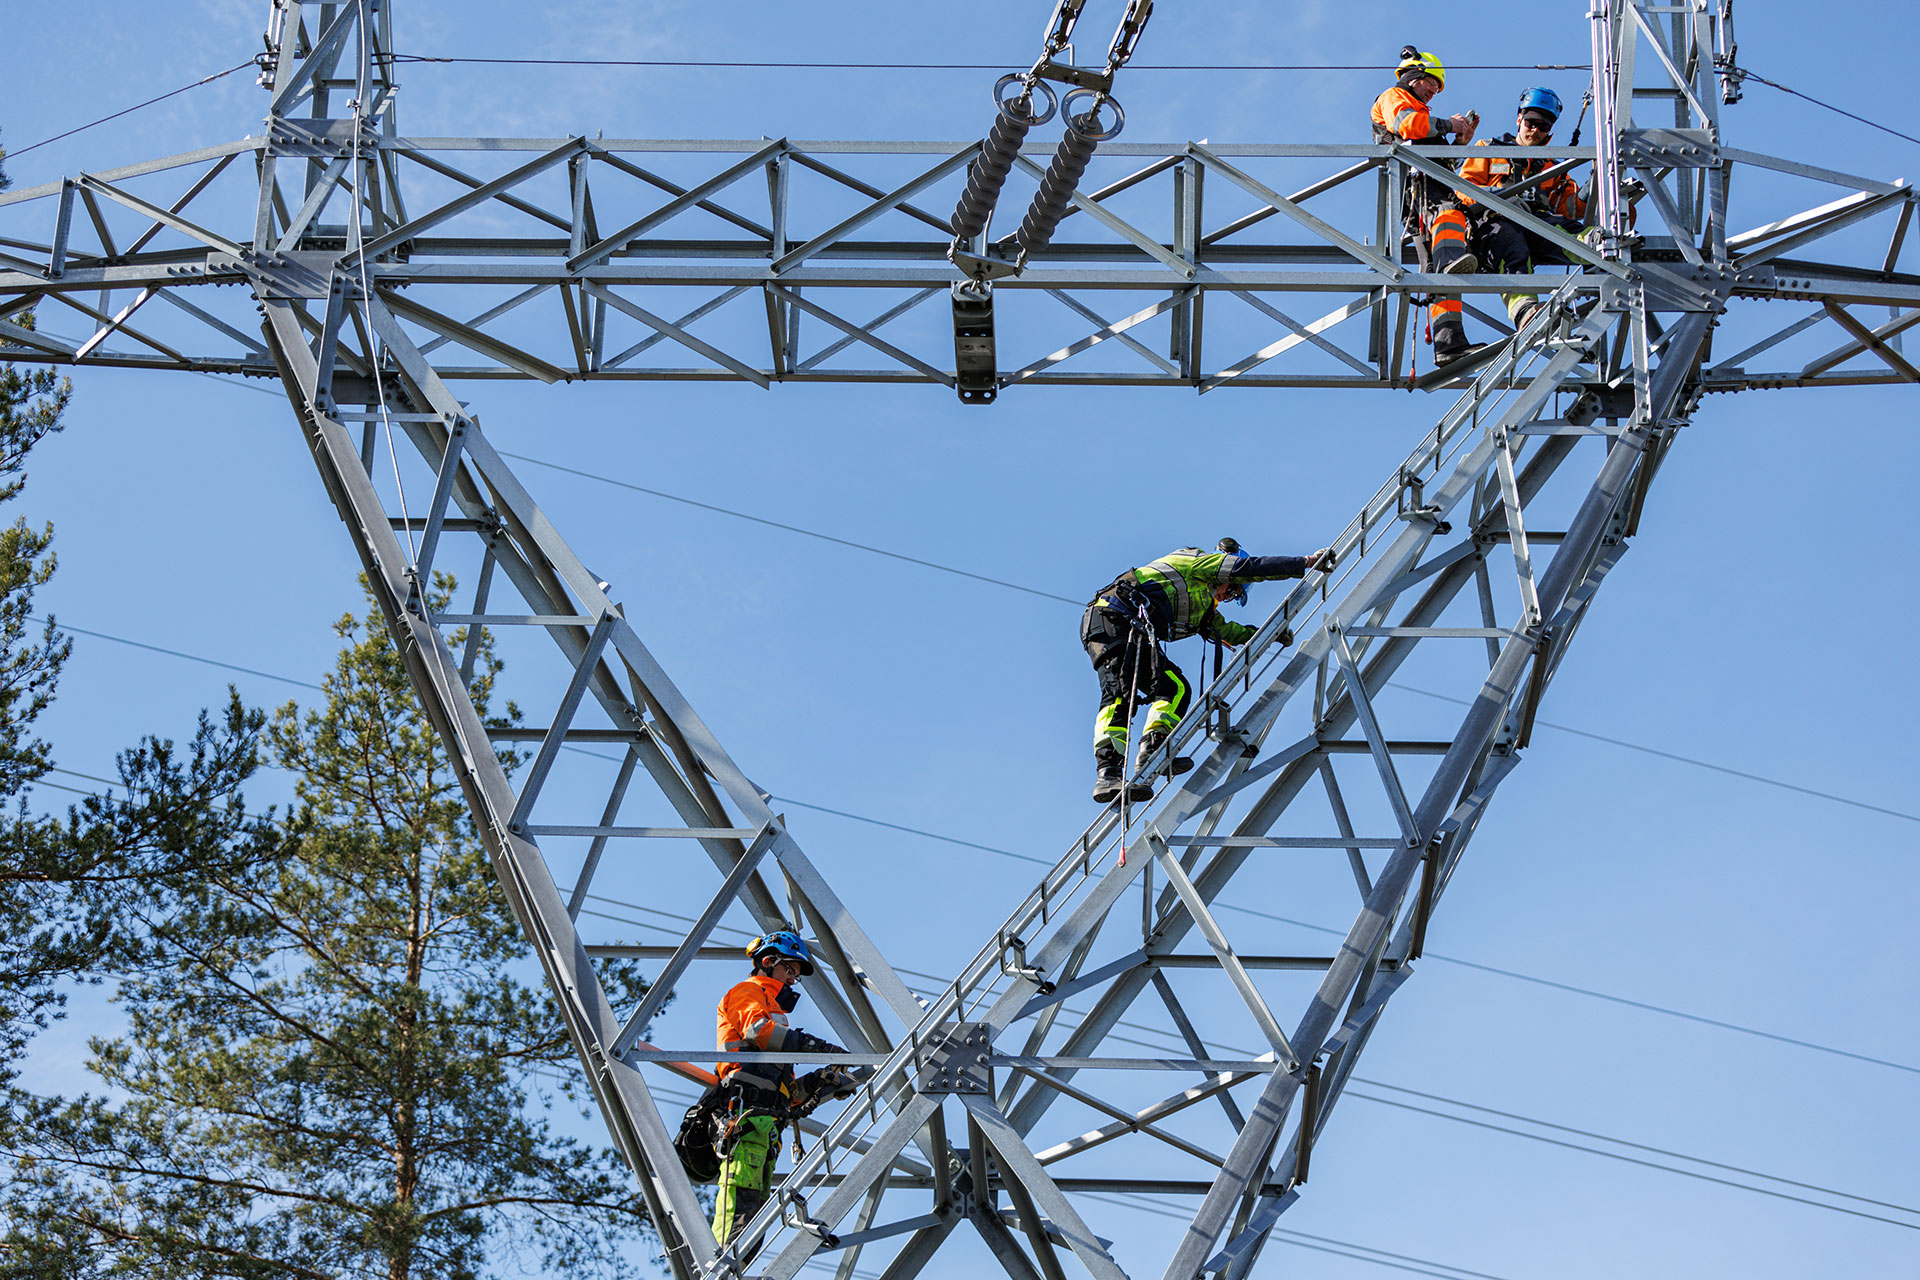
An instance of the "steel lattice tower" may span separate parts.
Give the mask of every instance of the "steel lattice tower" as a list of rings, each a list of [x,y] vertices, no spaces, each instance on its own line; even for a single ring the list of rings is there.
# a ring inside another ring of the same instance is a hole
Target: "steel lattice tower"
[[[1246,1276],[1309,1173],[1312,1153],[1386,1005],[1417,968],[1427,927],[1602,584],[1627,551],[1660,464],[1706,392],[1920,380],[1897,338],[1920,318],[1920,278],[1896,271],[1914,206],[1911,188],[1727,147],[1718,117],[1732,50],[1730,4],[1593,0],[1595,146],[1526,150],[1595,169],[1602,247],[1590,249],[1500,195],[1473,195],[1561,246],[1581,271],[1429,278],[1398,252],[1401,190],[1416,174],[1457,185],[1454,172],[1406,146],[1107,144],[1100,155],[1139,164],[1125,178],[1072,194],[1071,232],[995,285],[1003,323],[1051,298],[1092,326],[1061,346],[1041,337],[997,381],[1234,387],[1406,387],[1411,300],[1444,284],[1475,299],[1531,287],[1550,301],[1491,362],[1422,382],[1458,396],[1334,540],[1339,568],[1308,576],[1238,653],[1175,736],[1197,767],[1127,813],[1111,808],[1085,829],[946,987],[928,999],[912,992],[833,889],[853,869],[811,859],[658,663],[632,622],[507,465],[454,387],[501,379],[957,382],[947,352],[881,331],[949,294],[948,223],[922,206],[950,199],[982,145],[407,137],[393,112],[391,0],[272,0],[261,135],[0,197],[0,333],[8,359],[277,377],[463,785],[503,886],[557,997],[601,1113],[645,1193],[677,1277],[791,1276],[808,1262],[883,1257],[887,1280],[910,1278],[965,1224],[1015,1277]],[[718,1056],[705,1044],[650,1046],[640,1038],[677,982],[735,949],[713,942],[727,920],[758,931],[799,924],[826,960],[809,992],[872,1082],[812,1130],[812,1145],[743,1236],[718,1251],[653,1090]],[[1215,912],[1260,876],[1324,876],[1329,863],[1352,884],[1324,916],[1346,935],[1327,955],[1262,955],[1239,948]],[[1120,1189],[1183,1197],[1193,1217],[1170,1257],[1117,1260],[1084,1219],[1080,1196]],[[516,661],[505,678],[544,728],[490,729],[468,697],[480,627],[546,635],[544,664]],[[1378,695],[1415,655],[1436,655],[1467,706],[1446,736],[1400,735]],[[590,891],[636,897],[695,922],[675,946],[642,945],[581,917]],[[1821,198],[1742,232],[1730,220],[1730,175],[1741,166],[1803,184]],[[1749,300],[1801,299],[1814,309],[1725,358],[1712,351],[1716,325]],[[1126,1016],[1157,1018],[1187,1044],[1187,1054],[1129,1058],[1107,1043]],[[608,957],[648,963],[654,988],[638,1009],[611,1007],[595,970]],[[618,779],[582,810],[570,746],[620,752]],[[432,571],[459,556],[480,567],[462,612],[435,608]],[[11,319],[36,306],[87,316],[92,336],[69,344]],[[255,211],[251,227],[214,231],[197,213],[237,186]],[[1837,344],[1794,367],[1749,370],[1747,362],[1826,334]],[[382,426],[415,448],[391,487],[374,464]],[[674,872],[642,878],[621,847],[663,840]],[[1883,255],[1857,251],[1865,220],[1893,223]],[[1151,223],[1115,210],[1143,190],[1168,217]],[[1637,229],[1619,193],[1630,175],[1648,188]],[[709,175],[686,183],[657,172],[667,153]],[[495,752],[516,741],[532,754],[512,775]],[[1258,1035],[1259,1051],[1223,1057],[1216,1046]],[[1222,191],[1253,213],[1217,215]],[[1149,302],[1116,320],[1111,299]]]

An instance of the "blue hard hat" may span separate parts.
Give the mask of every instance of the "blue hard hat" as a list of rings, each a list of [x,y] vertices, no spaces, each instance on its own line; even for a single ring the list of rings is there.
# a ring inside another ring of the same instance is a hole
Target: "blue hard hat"
[[[1533,87],[1524,91],[1519,100],[1519,111],[1534,110],[1545,112],[1557,121],[1562,113],[1562,103],[1557,94],[1549,88],[1541,87]]]
[[[815,973],[810,951],[804,940],[796,933],[790,930],[780,930],[755,940],[745,951],[757,966],[763,956],[774,954],[794,961],[799,965],[802,976],[809,976]]]

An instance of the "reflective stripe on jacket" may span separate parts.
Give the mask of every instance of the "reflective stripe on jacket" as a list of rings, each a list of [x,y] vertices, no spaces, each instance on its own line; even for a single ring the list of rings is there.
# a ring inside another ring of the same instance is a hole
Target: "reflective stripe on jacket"
[[[1396,83],[1380,94],[1373,103],[1371,113],[1375,142],[1390,143],[1395,141],[1424,142],[1445,139],[1445,133],[1432,118],[1428,106],[1409,90]]]
[[[1473,184],[1496,191],[1522,182],[1557,162],[1551,159],[1526,160],[1478,155],[1466,159],[1461,166],[1461,176]],[[1587,206],[1582,187],[1570,174],[1562,174],[1539,184],[1537,201],[1551,213],[1562,218],[1578,221],[1584,218]],[[1496,138],[1476,141],[1475,147],[1490,145],[1519,146],[1518,138],[1510,133]],[[1476,202],[1462,195],[1461,202],[1470,205]],[[1522,199],[1534,199],[1529,193]]]
[[[729,989],[717,1007],[716,1047],[723,1052],[773,1052],[788,1046],[789,1028],[787,1017],[776,1002],[784,983],[764,973],[757,973]],[[752,1063],[756,1068],[750,1075],[777,1080],[791,1071],[787,1067]],[[746,1064],[725,1062],[716,1064],[715,1074],[723,1080]]]
[[[1222,619],[1211,596],[1215,585],[1303,577],[1307,563],[1300,557],[1253,557],[1242,554],[1204,553],[1192,547],[1179,549],[1123,576],[1099,595],[1097,603],[1130,615],[1135,611],[1128,597],[1137,596],[1146,606],[1149,624],[1158,640],[1177,640],[1196,634],[1232,645],[1239,645],[1255,634],[1256,628]]]

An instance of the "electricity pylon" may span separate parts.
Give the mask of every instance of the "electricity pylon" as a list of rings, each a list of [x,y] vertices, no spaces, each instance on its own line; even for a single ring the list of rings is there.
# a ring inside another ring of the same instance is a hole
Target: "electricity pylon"
[[[1449,387],[1459,395],[1335,540],[1338,567],[1301,582],[1211,684],[1168,746],[1198,761],[1147,803],[1101,813],[944,989],[914,993],[832,887],[855,869],[812,860],[652,655],[641,634],[518,479],[453,388],[501,378],[955,383],[944,328],[904,323],[952,289],[947,225],[922,198],[956,189],[981,144],[666,143],[637,140],[409,138],[395,124],[390,0],[274,0],[261,79],[271,98],[261,135],[0,197],[0,334],[9,360],[273,376],[280,381],[436,729],[448,742],[493,864],[558,1001],[600,1111],[645,1194],[677,1277],[775,1276],[882,1255],[888,1280],[914,1276],[964,1224],[1015,1278],[1125,1275],[1088,1196],[1120,1192],[1183,1199],[1192,1217],[1169,1257],[1128,1259],[1171,1280],[1245,1276],[1309,1175],[1313,1152],[1386,1006],[1416,969],[1429,923],[1498,788],[1519,764],[1542,700],[1604,581],[1628,549],[1660,464],[1708,391],[1920,380],[1899,339],[1920,316],[1920,279],[1897,271],[1914,204],[1911,188],[1727,147],[1718,108],[1737,93],[1729,6],[1594,0],[1595,146],[1527,150],[1596,174],[1597,247],[1542,221],[1511,191],[1474,197],[1562,247],[1575,272],[1433,278],[1404,261],[1398,211],[1409,180],[1459,181],[1429,154],[1400,146],[1102,146],[1138,169],[1071,197],[1070,231],[997,286],[1002,351],[1021,351],[995,389],[1059,381],[1237,387]],[[807,987],[848,1054],[811,1057],[875,1066],[741,1235],[719,1248],[673,1151],[657,1086],[723,1054],[641,1038],[671,991],[739,955],[716,935],[792,922],[818,941],[823,974]],[[1462,372],[1410,373],[1415,299],[1441,289],[1471,298],[1532,289],[1548,303],[1487,359]],[[1279,955],[1234,937],[1219,909],[1275,894],[1345,937],[1325,954]],[[536,713],[538,728],[485,723],[469,698],[482,628],[517,639],[505,692]],[[1802,299],[1815,309],[1716,361],[1714,331],[1752,299]],[[1773,179],[1730,188],[1841,192],[1735,232],[1728,195],[1736,166]],[[1411,666],[1467,704],[1443,734],[1418,728],[1387,686]],[[615,896],[689,923],[670,945],[645,944],[595,921],[594,897]],[[644,963],[654,986],[636,1008],[612,1007],[596,966]],[[1180,1046],[1145,1057],[1109,1047],[1123,1021]],[[435,570],[454,565],[471,585],[459,612],[435,591]],[[1637,228],[1621,192],[1632,176],[1648,189]],[[633,846],[670,849],[640,874]],[[89,335],[54,336],[77,313]]]

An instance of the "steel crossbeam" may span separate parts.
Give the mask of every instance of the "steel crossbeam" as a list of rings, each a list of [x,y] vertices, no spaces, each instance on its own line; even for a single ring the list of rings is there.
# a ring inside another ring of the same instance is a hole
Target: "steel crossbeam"
[[[346,114],[336,90],[357,52],[381,52],[389,5],[371,5],[371,40],[358,31],[357,6],[304,4],[310,53],[272,61],[276,111],[264,136],[0,195],[0,300],[48,301],[39,335],[0,322],[22,360],[273,376],[273,360],[252,338],[246,291],[218,287],[265,281],[286,297],[317,297],[348,264],[432,352],[450,343],[466,354],[435,365],[445,379],[954,382],[942,297],[953,280],[945,223],[915,201],[955,185],[976,147],[963,143],[410,137],[395,128],[384,62],[365,70],[367,112]],[[1436,277],[1420,273],[1399,230],[1401,193],[1411,180],[1460,182],[1433,149],[1331,144],[1114,144],[1106,144],[1058,239],[1018,275],[997,281],[1001,386],[1116,385],[1406,387],[1415,371],[1404,336],[1409,307],[1436,291],[1486,296],[1558,288],[1564,275]],[[1915,196],[1909,187],[1718,145],[1716,118],[1645,124],[1619,121],[1620,170],[1647,183],[1633,262],[1700,300],[1731,272],[1736,299],[1800,298],[1841,308],[1769,333],[1757,312],[1734,341],[1751,352],[1806,350],[1789,366],[1713,365],[1710,390],[1912,380],[1892,332],[1864,342],[1847,306],[1920,307],[1920,275],[1898,271]],[[1736,168],[1799,184],[1805,201],[1729,235],[1723,193]],[[1521,188],[1482,200],[1600,275],[1624,269],[1532,212]],[[1597,149],[1483,147],[1485,155],[1549,156],[1583,178]],[[1890,227],[1877,270],[1848,268],[1861,233]],[[1701,67],[1691,17],[1679,42],[1649,64]],[[253,208],[254,233],[229,237],[211,228]],[[1030,182],[1042,167],[1037,152],[1015,166]],[[1702,95],[1692,85],[1674,101],[1683,116]],[[1644,44],[1645,22],[1621,17]],[[1014,252],[1003,235],[987,251]]]
[[[9,361],[179,369],[278,378],[459,777],[503,887],[554,992],[601,1114],[646,1198],[678,1279],[792,1275],[821,1261],[911,1280],[964,1222],[1017,1280],[1126,1276],[1099,1194],[1185,1196],[1192,1222],[1155,1266],[1169,1280],[1245,1277],[1309,1176],[1312,1155],[1385,1008],[1416,971],[1429,923],[1496,792],[1519,765],[1541,702],[1605,579],[1625,555],[1661,460],[1708,391],[1920,380],[1900,340],[1920,318],[1920,275],[1900,273],[1913,189],[1724,146],[1714,79],[1727,7],[1595,0],[1597,146],[1525,150],[1577,176],[1597,170],[1598,249],[1541,220],[1515,188],[1484,202],[1591,270],[1446,278],[1421,274],[1398,229],[1407,184],[1458,178],[1433,152],[1398,146],[1105,144],[1097,164],[1125,167],[1073,194],[1066,238],[998,281],[1004,385],[1409,386],[1408,317],[1428,293],[1537,292],[1548,304],[1484,362],[1416,384],[1459,394],[1333,542],[1338,566],[1302,581],[1205,691],[1167,748],[1197,762],[1145,804],[1103,812],[943,989],[911,990],[812,860],[654,658],[638,630],[493,447],[459,379],[956,382],[943,328],[923,323],[956,278],[937,204],[958,185],[977,143],[409,138],[391,114],[391,0],[272,0],[263,135],[0,196],[0,342]],[[804,1125],[816,1141],[739,1235],[717,1244],[671,1145],[662,1082],[712,1079],[694,1060],[867,1063],[877,1070],[844,1106]],[[695,969],[738,956],[722,933],[804,928],[823,962],[808,991],[846,1052],[781,1057],[648,1042],[648,1026]],[[1235,911],[1274,892],[1344,938],[1332,954],[1287,954]],[[1401,702],[1390,682],[1412,662],[1467,703],[1444,734]],[[528,723],[491,717],[481,632],[513,651],[505,672]],[[1780,327],[1750,321],[1716,362],[1711,331],[1769,298],[1807,303]],[[1778,198],[1730,231],[1729,176],[1739,166]],[[1637,232],[1617,184],[1631,175],[1648,187]],[[666,941],[638,939],[613,907],[649,914]],[[1339,889],[1302,873],[1332,858]]]

